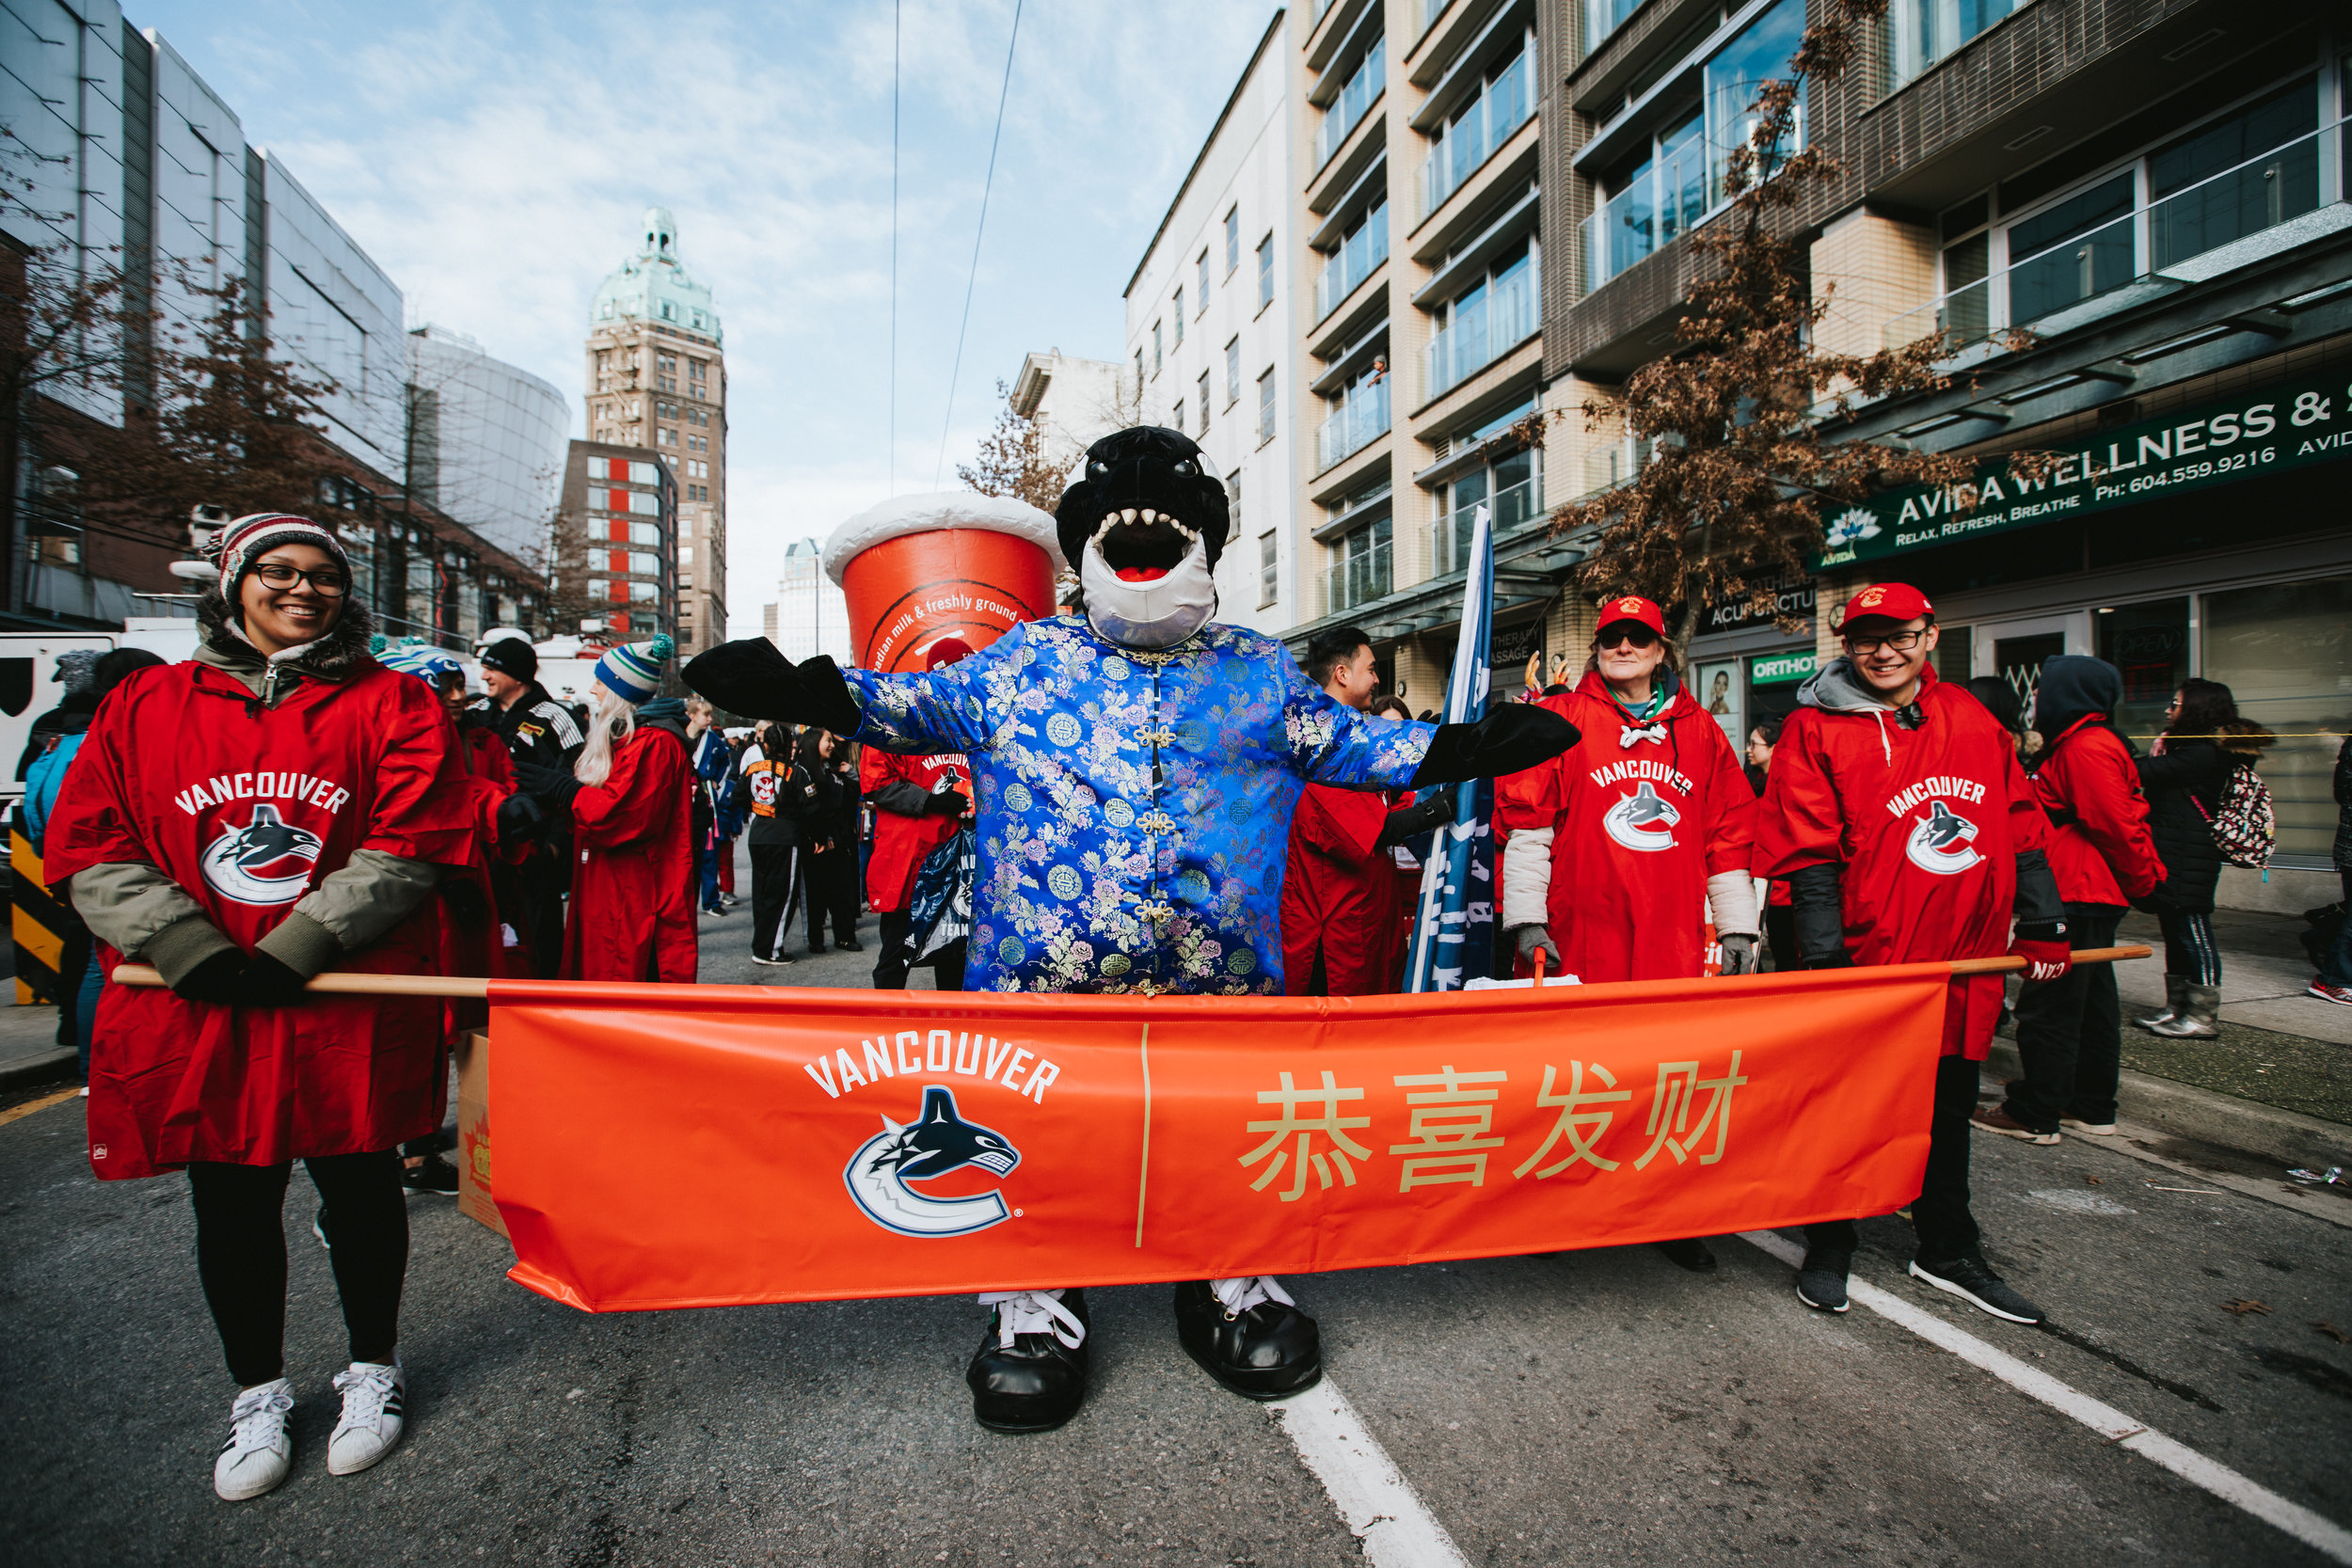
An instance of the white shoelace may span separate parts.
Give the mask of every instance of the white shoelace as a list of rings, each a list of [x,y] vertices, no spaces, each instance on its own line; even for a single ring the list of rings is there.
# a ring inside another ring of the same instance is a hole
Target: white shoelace
[[[1065,1347],[1075,1349],[1084,1342],[1087,1326],[1062,1304],[1060,1290],[982,1293],[977,1298],[980,1305],[998,1307],[999,1347],[1010,1348],[1017,1334],[1049,1333]]]
[[[383,1364],[353,1363],[349,1369],[334,1375],[333,1386],[344,1396],[339,1429],[358,1428],[380,1432],[384,1409],[393,1391],[396,1367]]]
[[[240,1451],[252,1451],[275,1447],[283,1434],[287,1417],[294,1404],[289,1382],[281,1379],[240,1392],[232,1405],[232,1433],[230,1446]]]
[[[1663,723],[1654,722],[1644,726],[1621,725],[1620,748],[1629,752],[1637,741],[1663,744],[1667,738]]]
[[[1271,1302],[1295,1307],[1295,1302],[1273,1276],[1260,1275],[1213,1280],[1209,1283],[1212,1291],[1230,1316],[1236,1317],[1255,1307]]]

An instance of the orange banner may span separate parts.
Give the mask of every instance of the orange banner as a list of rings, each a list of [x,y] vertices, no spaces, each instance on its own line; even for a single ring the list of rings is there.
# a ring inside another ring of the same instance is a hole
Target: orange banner
[[[591,1310],[627,1310],[1274,1275],[1612,1245],[1888,1212],[1918,1194],[1949,971],[1940,964],[1690,981],[1358,999],[1131,998],[627,985],[553,988],[493,982],[488,1106],[495,1127],[494,1196],[517,1252],[513,1278],[542,1294]]]

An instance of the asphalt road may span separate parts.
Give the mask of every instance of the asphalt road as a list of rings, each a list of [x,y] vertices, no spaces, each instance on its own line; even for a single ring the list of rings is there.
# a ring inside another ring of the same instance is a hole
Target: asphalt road
[[[1349,1563],[1365,1552],[1275,1407],[1256,1406],[1218,1390],[1175,1348],[1164,1287],[1094,1291],[1095,1390],[1082,1417],[1057,1433],[1009,1438],[975,1427],[960,1375],[984,1315],[967,1299],[926,1299],[591,1318],[506,1282],[502,1243],[441,1200],[411,1200],[414,1246],[402,1343],[412,1384],[408,1438],[385,1465],[351,1479],[325,1472],[342,1337],[326,1257],[310,1236],[306,1183],[290,1203],[289,1367],[298,1392],[295,1474],[277,1494],[240,1505],[219,1503],[208,1477],[232,1391],[199,1297],[183,1181],[95,1182],[83,1157],[78,1101],[64,1101],[0,1124],[0,1553],[8,1564],[523,1561],[560,1563]],[[2330,1558],[1867,1307],[1832,1319],[1799,1305],[1786,1266],[1740,1238],[1716,1239],[1721,1273],[1693,1277],[1645,1247],[1292,1278],[1325,1331],[1331,1377],[1427,1513],[1469,1563],[2320,1563]],[[2352,1231],[2076,1138],[2046,1149],[1979,1136],[1976,1191],[1994,1264],[2057,1318],[2050,1333],[2002,1324],[1905,1280],[1907,1226],[1869,1221],[1856,1276],[2327,1520],[2352,1524],[2352,1348],[2312,1323],[2352,1325]],[[747,909],[705,926],[707,979],[859,985],[871,951],[752,970]],[[657,1169],[662,1155],[607,1128],[608,1157]],[[1376,1556],[1417,1558],[1387,1524],[1370,1526]]]

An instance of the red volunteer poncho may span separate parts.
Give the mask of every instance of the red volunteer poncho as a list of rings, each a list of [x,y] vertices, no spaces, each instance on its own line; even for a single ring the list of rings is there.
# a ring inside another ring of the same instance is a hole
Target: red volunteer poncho
[[[1932,668],[1925,670],[1917,701],[1926,720],[1919,730],[1905,729],[1891,713],[1841,713],[1803,706],[1786,721],[1757,818],[1756,872],[1777,879],[1814,863],[1840,864],[1845,944],[1856,964],[1891,964],[2000,956],[2009,946],[2019,850],[2047,848],[2047,821],[2018,763],[2012,736],[1972,696],[1937,683]],[[2002,975],[1956,976],[1947,1012],[1945,1053],[1984,1059],[2002,1006]]]
[[[874,814],[873,845],[867,866],[867,903],[878,913],[907,910],[915,878],[929,853],[954,834],[961,823],[957,817],[938,816],[913,816],[877,807]],[[971,774],[963,754],[892,755],[870,744],[863,749],[860,766],[860,789],[868,798],[894,783],[911,783],[929,793],[945,773],[967,782]]]
[[[1547,922],[1565,971],[1591,983],[1700,976],[1706,960],[1707,878],[1717,873],[1748,869],[1756,797],[1720,725],[1685,691],[1678,691],[1649,725],[1632,726],[1598,674],[1588,672],[1574,692],[1539,701],[1579,728],[1579,745],[1552,761],[1496,783],[1496,824],[1504,832],[1553,828]],[[1655,740],[1632,733],[1654,727],[1664,733]]]
[[[655,725],[641,725],[613,747],[610,775],[603,784],[580,788],[571,804],[575,858],[561,979],[691,984],[696,980],[698,950],[695,910],[690,885],[693,854],[691,795],[692,777],[686,748],[675,734]]]
[[[2062,898],[2067,902],[2121,906],[2147,895],[2165,880],[2166,873],[2148,826],[2149,809],[2130,749],[2106,722],[2106,715],[2087,715],[2051,742],[2032,779],[2033,788],[2054,826],[2048,843],[2048,858]]]
[[[105,700],[70,772],[48,831],[47,872],[56,882],[101,863],[151,862],[197,900],[209,921],[248,953],[309,892],[362,848],[457,868],[476,863],[471,801],[456,781],[455,738],[435,695],[421,682],[363,659],[342,682],[307,677],[269,708],[230,674],[194,661],[137,671]],[[263,1165],[303,1157],[381,1150],[433,1131],[444,1113],[443,1005],[438,998],[315,997],[295,1006],[248,1010],[184,1001],[167,990],[107,985],[98,1006],[87,1120],[92,1167],[102,1180],[149,1176],[196,1161]],[[432,974],[443,957],[442,901],[429,896],[385,938],[336,966],[349,973]],[[110,975],[121,956],[101,944],[101,959]]]
[[[1280,910],[1286,994],[1309,995],[1316,956],[1321,954],[1328,996],[1388,994],[1396,989],[1400,927],[1399,880],[1393,857],[1376,842],[1391,812],[1412,803],[1409,792],[1393,806],[1382,792],[1305,784],[1292,820]]]

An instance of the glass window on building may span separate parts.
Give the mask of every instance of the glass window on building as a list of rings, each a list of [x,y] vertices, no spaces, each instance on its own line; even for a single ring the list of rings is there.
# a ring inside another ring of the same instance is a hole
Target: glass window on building
[[[1273,237],[1270,232],[1262,239],[1257,248],[1258,305],[1261,309],[1271,304],[1274,297],[1274,270]]]
[[[1229,211],[1224,219],[1224,238],[1225,270],[1229,276],[1237,268],[1240,252],[1240,225],[1237,206]]]
[[[1199,435],[1205,436],[1209,428],[1211,409],[1211,372],[1204,370],[1198,378]]]
[[[1466,566],[1479,505],[1490,507],[1490,530],[1497,537],[1521,526],[1542,512],[1540,450],[1523,447],[1456,478],[1438,490],[1439,514],[1433,538],[1433,571],[1439,576]]]
[[[1205,313],[1210,294],[1210,253],[1205,247],[1197,260],[1196,313]]]
[[[2259,769],[2273,794],[2278,821],[2278,862],[2285,865],[2328,866],[2338,812],[2331,794],[2332,768],[2344,737],[2352,732],[2352,576],[2202,594],[2202,676],[2230,686],[2242,715],[2281,737],[2263,753]]]
[[[1908,82],[1932,64],[2019,8],[2027,0],[1898,0],[1887,8],[1885,27],[1889,70],[1897,84]]]
[[[1535,333],[1540,322],[1540,249],[1532,238],[1499,256],[1470,288],[1439,309],[1438,328],[1427,346],[1426,390],[1433,397],[1452,388]]]
[[[1338,544],[1339,562],[1332,567],[1331,590],[1327,613],[1340,613],[1388,595],[1392,582],[1392,518],[1383,516],[1347,533]]]
[[[2122,698],[2118,714],[2110,716],[2118,729],[2144,752],[2162,727],[2164,713],[2174,691],[2190,673],[2190,605],[2186,595],[2156,601],[2098,608],[2093,616],[2094,655],[2116,667],[2122,676]]]
[[[1276,401],[1274,371],[1270,368],[1258,378],[1259,402],[1258,406],[1258,439],[1261,446],[1274,439],[1276,428]]]
[[[1172,311],[1173,335],[1171,346],[1181,347],[1184,340],[1185,312],[1184,289],[1180,286],[1174,291]]]
[[[1279,600],[1279,549],[1277,533],[1270,531],[1259,536],[1259,609],[1273,607]]]
[[[1155,378],[1164,366],[1163,333],[1162,323],[1155,321],[1152,325],[1151,333],[1152,341],[1152,373]]]
[[[1227,344],[1225,352],[1227,390],[1226,399],[1229,407],[1239,400],[1242,385],[1241,354],[1239,341],[1237,336]]]
[[[1768,82],[1786,78],[1805,29],[1805,0],[1781,0],[1707,64],[1704,78],[1705,106],[1712,162],[1711,183],[1721,192],[1730,152],[1749,140],[1764,118],[1756,105],[1759,92]],[[1792,137],[1781,150],[1785,156],[1802,150],[1806,139],[1806,102],[1801,91],[1795,108]]]

